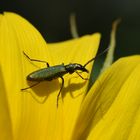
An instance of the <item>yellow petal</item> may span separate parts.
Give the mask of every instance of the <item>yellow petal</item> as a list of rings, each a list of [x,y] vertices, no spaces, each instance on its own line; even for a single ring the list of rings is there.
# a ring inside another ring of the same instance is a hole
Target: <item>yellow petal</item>
[[[5,13],[2,17],[0,28],[0,45],[1,49],[0,54],[0,62],[2,66],[2,72],[4,79],[5,86],[9,105],[10,114],[12,122],[12,127],[15,139],[25,140],[41,140],[66,139],[70,138],[81,103],[87,88],[88,82],[82,80],[76,75],[69,76],[69,74],[64,76],[65,82],[63,91],[62,91],[64,103],[62,103],[62,99],[59,99],[59,106],[57,110],[56,104],[56,100],[61,84],[58,80],[56,80],[49,82],[44,82],[35,87],[24,92],[21,92],[21,89],[28,87],[31,83],[27,84],[26,77],[29,73],[35,70],[46,67],[46,65],[38,62],[30,62],[27,58],[23,53],[23,51],[31,58],[48,61],[51,66],[64,62],[66,64],[73,62],[84,64],[95,55],[99,44],[100,35],[98,34],[93,35],[74,40],[61,43],[47,45],[37,30],[29,23],[24,19],[17,15],[12,13]],[[46,103],[42,104],[38,103],[46,98],[47,97]],[[91,70],[92,63],[87,66],[87,70]],[[70,95],[71,91],[74,97]],[[83,76],[88,76],[87,74]]]
[[[136,139],[140,139],[139,131],[140,123],[140,116],[139,112],[140,102],[140,97],[139,93],[140,89],[139,83],[140,75],[139,70],[140,72],[140,56],[129,57],[123,58],[119,60],[114,64],[97,80],[95,84],[89,92],[82,105],[81,112],[78,119],[73,136],[76,139],[85,139],[112,140]]]
[[[12,122],[12,127],[15,139],[27,139],[27,140],[31,138],[34,139],[39,139],[41,132],[39,131],[44,132],[37,126],[41,126],[40,121],[44,121],[43,119],[41,120],[39,116],[43,116],[45,112],[45,105],[44,108],[40,104],[35,101],[29,92],[21,92],[21,88],[27,87],[26,76],[31,72],[37,68],[23,55],[23,51],[27,53],[30,57],[43,60],[48,60],[51,62],[49,58],[49,56],[45,42],[37,30],[30,24],[24,19],[17,15],[12,13],[5,13],[2,17],[0,27],[0,49],[1,47],[0,56],[0,61],[2,69],[6,91],[8,99],[10,114]],[[47,65],[41,64],[37,64],[37,66],[45,66]],[[45,90],[43,90],[43,93],[45,93]],[[43,136],[46,135],[45,132]],[[54,107],[56,108],[55,104]],[[49,114],[49,112],[46,113]],[[37,132],[39,133],[34,133]],[[42,123],[43,126],[43,122]]]
[[[1,78],[0,83],[0,139],[3,140],[13,140],[12,127],[10,115],[9,110],[8,104],[7,100],[6,93],[4,86],[3,77],[2,78],[1,68],[0,71],[0,80]]]
[[[95,34],[90,36],[85,36],[81,38],[63,42],[59,43],[48,44],[48,46],[50,50],[52,53],[53,62],[56,62],[56,64],[61,64],[62,62],[65,64],[74,63],[78,63],[83,65],[90,59],[95,56],[99,43],[100,34]],[[85,81],[75,74],[69,75],[64,76],[65,84],[65,86],[62,92],[63,100],[63,126],[64,124],[63,129],[64,139],[69,139],[71,135],[71,133],[75,124],[75,123],[79,110],[82,100],[87,90],[88,82]],[[86,67],[90,72],[93,65],[91,64]],[[86,74],[82,76],[85,77],[89,76]]]

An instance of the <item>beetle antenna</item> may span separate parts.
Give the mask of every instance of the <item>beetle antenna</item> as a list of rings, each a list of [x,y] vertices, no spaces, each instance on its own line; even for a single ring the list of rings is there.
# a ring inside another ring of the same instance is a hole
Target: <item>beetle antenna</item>
[[[91,62],[97,58],[102,55],[109,50],[110,46],[109,47],[104,50],[104,51],[97,55],[93,58],[88,61],[88,62],[84,64],[84,68],[85,67]]]

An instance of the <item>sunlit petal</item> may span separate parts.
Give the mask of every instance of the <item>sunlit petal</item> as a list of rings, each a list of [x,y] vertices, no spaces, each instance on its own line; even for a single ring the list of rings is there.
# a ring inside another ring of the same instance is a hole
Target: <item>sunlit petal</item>
[[[109,68],[96,82],[88,94],[82,106],[74,133],[73,139],[88,139],[96,139],[100,140],[104,139],[111,140],[121,140],[135,138],[139,139],[139,117],[140,98],[139,94],[140,88],[139,83],[140,75],[139,70],[140,72],[140,56],[129,57],[123,58],[118,61]]]
[[[48,62],[51,66],[64,63],[64,64],[75,63],[85,64],[88,60],[94,57],[97,51],[100,39],[100,35],[98,34],[82,37],[82,38],[64,42],[63,43],[47,44],[43,39],[39,33],[31,24],[21,17],[13,13],[5,13],[2,17],[1,21],[0,30],[0,44],[1,48],[0,55],[0,62],[2,66],[2,72],[4,80],[8,103],[9,103],[10,116],[12,121],[12,126],[14,138],[18,140],[41,140],[45,139],[49,140],[58,139],[66,139],[70,138],[72,130],[76,120],[80,106],[87,89],[88,81],[85,81],[76,75],[69,76],[69,74],[64,77],[65,81],[63,91],[62,90],[63,103],[61,97],[59,100],[59,105],[57,109],[56,102],[57,96],[62,82],[56,79],[56,80],[49,82],[44,82],[31,89],[23,91],[20,90],[33,84],[28,82],[27,84],[26,77],[29,73],[42,68],[46,67],[46,65],[38,62],[31,62],[23,53],[23,51],[31,58],[39,60],[43,60]],[[86,68],[90,71],[92,66],[91,62]],[[83,77],[89,77],[89,74],[84,74]],[[44,103],[42,102],[47,99]]]
[[[47,129],[39,129],[44,126],[47,127],[46,123],[43,122],[47,119],[43,117],[41,120],[42,115],[44,117],[44,113],[48,114],[48,118],[54,119],[56,117],[55,112],[56,114],[56,106],[52,101],[53,106],[51,106],[53,114],[50,118],[48,109],[45,108],[46,104],[42,105],[35,101],[31,94],[33,90],[21,92],[21,88],[27,87],[26,76],[31,72],[38,68],[33,65],[23,54],[23,51],[27,53],[30,57],[43,60],[49,60],[51,64],[47,50],[45,41],[43,40],[41,36],[35,28],[25,20],[19,16],[15,14],[11,13],[5,13],[2,17],[1,21],[0,32],[0,45],[1,49],[0,54],[0,61],[6,89],[10,111],[10,114],[12,122],[12,127],[15,139],[26,140],[31,139],[38,139],[41,137],[45,137],[46,133],[43,132]],[[37,64],[38,67],[46,67],[46,64]],[[40,91],[41,94],[45,93],[45,89]],[[56,99],[54,96],[54,102]],[[52,131],[50,127],[49,131]],[[51,125],[54,127],[56,125]],[[37,96],[41,96],[40,94]]]
[[[1,68],[0,71],[0,80],[1,78],[0,83],[0,139],[3,140],[13,140],[12,127],[11,120],[10,116],[8,103],[7,101],[6,92],[4,87],[3,76],[2,78]]]
[[[60,43],[49,44],[48,46],[50,50],[52,53],[53,62],[55,62],[58,64],[64,63],[65,64],[74,63],[78,63],[83,65],[90,59],[94,57],[97,51],[97,47],[98,49],[100,35],[99,34],[95,34],[90,36],[85,36],[79,39],[75,39],[73,40]],[[65,86],[62,93],[63,97],[63,120],[64,130],[63,128],[64,139],[69,139],[71,135],[71,133],[75,124],[76,119],[81,105],[82,100],[87,90],[88,82],[89,81],[85,81],[82,79],[76,74],[71,75],[67,74],[69,75],[64,76],[65,84]],[[91,71],[92,65],[92,63],[85,67],[90,71]],[[87,76],[89,79],[89,74],[82,74],[82,76],[86,78]]]

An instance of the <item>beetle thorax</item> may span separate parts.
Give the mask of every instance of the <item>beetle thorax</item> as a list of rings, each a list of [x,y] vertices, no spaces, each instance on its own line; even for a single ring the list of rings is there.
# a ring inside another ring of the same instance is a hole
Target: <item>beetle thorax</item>
[[[83,72],[88,72],[88,70],[80,64],[76,63],[72,63],[74,64],[69,64],[65,66],[67,72],[69,72],[71,74],[75,72],[77,70],[81,70]]]

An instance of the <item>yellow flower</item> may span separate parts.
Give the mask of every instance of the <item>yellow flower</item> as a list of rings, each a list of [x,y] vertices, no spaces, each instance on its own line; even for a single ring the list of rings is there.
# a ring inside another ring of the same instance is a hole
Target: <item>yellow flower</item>
[[[139,83],[140,75],[139,73],[140,67],[139,63],[140,57],[138,56],[123,58],[112,65],[108,70],[103,73],[87,94],[88,81],[85,81],[75,74],[68,74],[63,77],[65,81],[61,96],[59,100],[59,107],[56,106],[57,100],[57,96],[61,86],[61,80],[57,79],[49,82],[43,82],[34,87],[24,91],[21,91],[22,88],[25,88],[35,83],[32,82],[28,83],[26,77],[28,74],[38,69],[46,67],[46,65],[38,62],[30,62],[23,53],[23,51],[31,58],[47,61],[52,66],[64,63],[64,64],[75,63],[85,64],[90,59],[95,56],[98,48],[100,38],[100,34],[97,33],[89,36],[85,36],[78,39],[71,40],[60,43],[47,44],[43,39],[38,31],[29,23],[24,19],[13,13],[4,13],[4,15],[0,15],[0,80],[0,133],[1,131],[0,140],[7,140],[60,140],[105,139],[121,140],[128,139],[140,139],[139,132],[139,106],[140,102],[139,89]],[[92,63],[90,63],[86,68],[91,72]],[[89,74],[83,73],[82,77],[89,77]]]

